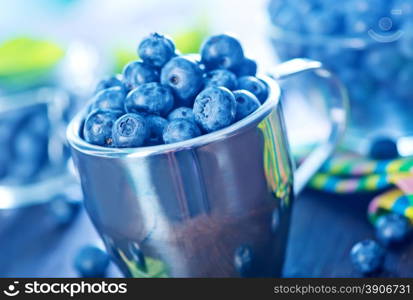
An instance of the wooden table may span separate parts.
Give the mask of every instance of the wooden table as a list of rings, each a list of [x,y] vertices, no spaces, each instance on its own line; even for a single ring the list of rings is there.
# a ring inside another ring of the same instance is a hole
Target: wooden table
[[[359,276],[351,266],[348,253],[354,243],[362,239],[374,237],[374,231],[366,216],[366,206],[373,195],[361,196],[340,196],[311,191],[307,191],[298,198],[295,204],[284,272],[286,277],[350,277]],[[76,273],[72,267],[73,258],[77,250],[83,245],[101,243],[83,209],[71,225],[65,228],[58,228],[45,206],[38,206],[15,211],[0,211],[0,276],[7,277],[75,277]],[[381,276],[402,277],[413,277],[413,242],[400,248],[387,252],[385,271]],[[115,266],[111,266],[110,275],[116,277],[121,276]]]

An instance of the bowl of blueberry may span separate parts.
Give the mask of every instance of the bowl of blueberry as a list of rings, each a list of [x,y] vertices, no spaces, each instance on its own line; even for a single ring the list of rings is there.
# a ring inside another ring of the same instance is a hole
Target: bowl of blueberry
[[[337,3],[327,0],[293,1],[273,0],[269,2],[268,10],[271,23],[269,34],[275,50],[281,61],[299,57],[306,57],[320,61],[342,79],[349,91],[351,109],[349,127],[344,144],[348,148],[368,155],[376,140],[389,139],[397,146],[399,155],[411,155],[411,137],[413,133],[410,117],[413,113],[413,89],[410,83],[413,77],[413,32],[412,27],[413,1],[385,0],[354,0]]]
[[[27,38],[17,38],[5,42],[0,47],[0,53],[9,62],[0,66],[0,189],[2,193],[1,209],[13,208],[46,202],[61,194],[65,194],[67,188],[74,189],[78,185],[73,175],[69,173],[68,165],[70,154],[64,132],[67,125],[77,108],[78,101],[84,94],[75,89],[68,88],[68,81],[72,84],[78,80],[86,81],[84,72],[78,72],[76,81],[68,72],[66,64],[76,58],[73,51],[65,51],[59,46],[51,42],[34,40]],[[43,55],[48,52],[48,56]]]
[[[240,42],[234,37],[226,34],[213,35],[204,41],[199,54],[181,55],[169,37],[153,32],[138,44],[139,60],[128,63],[121,74],[104,79],[99,85],[100,89],[70,123],[67,129],[67,136],[81,182],[87,211],[103,240],[108,252],[126,276],[149,277],[178,277],[279,276],[283,260],[292,202],[305,183],[331,152],[344,129],[346,111],[344,94],[329,98],[333,106],[332,136],[307,164],[302,173],[299,168],[294,179],[280,101],[281,90],[275,79],[304,72],[320,70],[320,63],[308,60],[294,60],[279,66],[272,76],[257,75],[257,64],[245,56]],[[319,76],[328,77],[328,72],[323,69]],[[336,93],[342,90],[336,86]],[[211,245],[217,249],[211,252]]]

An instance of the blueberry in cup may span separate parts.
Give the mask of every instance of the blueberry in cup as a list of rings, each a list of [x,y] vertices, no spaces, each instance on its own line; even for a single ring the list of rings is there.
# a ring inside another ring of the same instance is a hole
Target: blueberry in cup
[[[256,62],[244,56],[242,46],[237,39],[226,34],[221,34],[209,37],[203,44],[200,50],[200,56],[192,55],[178,55],[173,41],[164,35],[153,33],[144,38],[138,46],[138,53],[141,59],[129,63],[124,67],[122,75],[116,75],[105,78],[99,83],[88,110],[83,127],[83,137],[86,142],[103,147],[130,148],[174,143],[183,141],[222,129],[246,117],[258,109],[268,96],[268,86],[255,76],[257,68]]]

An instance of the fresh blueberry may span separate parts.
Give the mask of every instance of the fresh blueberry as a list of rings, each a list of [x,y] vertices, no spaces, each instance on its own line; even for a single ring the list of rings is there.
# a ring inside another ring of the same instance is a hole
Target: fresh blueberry
[[[404,33],[400,41],[400,52],[408,58],[411,59],[413,58],[413,21],[409,20],[408,22],[407,20],[403,26],[402,31]]]
[[[360,70],[356,72],[349,70],[347,73],[341,72],[341,77],[348,87],[349,91],[352,101],[357,101],[360,103],[366,103],[369,99],[374,97],[374,95],[380,87],[380,83],[372,76],[368,72],[364,70]]]
[[[395,83],[398,96],[405,99],[409,99],[413,98],[413,86],[411,83],[411,81],[413,77],[413,62],[411,62],[407,64],[400,70]]]
[[[49,205],[50,211],[52,215],[56,221],[59,226],[65,226],[70,224],[75,218],[78,214],[80,210],[80,202],[72,199],[68,199],[65,195],[60,195],[55,197],[50,201]]]
[[[343,17],[340,13],[332,11],[328,13],[321,11],[315,11],[306,16],[306,27],[308,31],[312,34],[319,35],[325,35],[338,34],[342,33],[344,25]]]
[[[181,57],[174,57],[164,67],[161,72],[161,83],[170,87],[173,91],[178,100],[177,106],[192,106],[194,98],[202,87],[203,81],[203,75],[199,65],[195,62],[187,58]]]
[[[151,83],[146,83],[139,86],[128,94],[125,100],[125,107],[128,112],[138,113],[143,112],[165,116],[167,115],[174,105],[174,98],[171,89],[167,86],[161,84],[159,83],[153,82]]]
[[[260,105],[260,103],[254,94],[246,90],[238,90],[233,92],[237,104],[236,107],[236,112],[235,121],[241,120],[256,110]]]
[[[264,103],[266,100],[268,96],[268,88],[266,84],[262,81],[256,77],[252,76],[243,76],[238,79],[238,89],[248,90],[249,91],[255,95],[260,102],[260,103]]]
[[[111,146],[113,141],[112,138],[112,128],[115,121],[124,113],[117,111],[105,111],[97,110],[90,113],[87,117],[84,124],[83,133],[84,139],[88,142],[95,145],[106,146]]]
[[[201,48],[201,52],[202,62],[208,70],[221,68],[230,69],[234,69],[242,63],[244,59],[243,49],[239,41],[235,38],[231,36],[224,34],[219,35],[211,36],[204,42]]]
[[[91,111],[99,109],[100,110],[107,110],[124,111],[125,90],[119,87],[113,87],[106,89],[102,90],[95,95],[90,109]]]
[[[133,89],[142,84],[152,82],[159,82],[159,72],[152,66],[139,61],[132,61],[125,66],[123,70],[123,76],[125,84],[127,85],[129,89]]]
[[[107,271],[110,261],[108,254],[102,250],[94,246],[85,246],[79,250],[75,257],[74,262],[74,266],[79,275],[86,278],[100,278],[106,276]]]
[[[225,127],[233,123],[235,119],[236,109],[236,102],[233,93],[224,87],[209,87],[205,89],[196,97],[193,110],[197,124],[204,130],[207,132],[212,132]]]
[[[350,256],[353,264],[356,269],[362,273],[368,275],[380,270],[383,264],[384,260],[384,251],[380,245],[376,242],[372,240],[365,240],[355,244],[351,250]]]
[[[96,88],[96,93],[103,90],[114,87],[118,87],[122,89],[126,90],[126,88],[123,83],[122,81],[122,77],[120,75],[117,75],[113,76],[109,76],[105,78],[99,82]]]
[[[0,144],[0,149],[2,149],[2,151],[0,151],[0,180],[1,180],[7,176],[9,171],[9,168],[13,166],[11,162],[12,158],[11,147],[8,145],[9,139],[6,139],[5,141],[1,141]],[[2,128],[7,126],[8,130],[10,126],[9,124],[6,125],[4,121],[2,123],[0,120],[0,132],[2,132]],[[3,140],[5,136],[0,134]]]
[[[48,114],[48,109],[46,105],[38,107],[36,109],[32,110],[24,121],[25,125],[26,123],[27,128],[29,128],[32,133],[38,136],[42,136],[47,137],[49,136],[50,126],[50,122]]]
[[[388,2],[393,2],[391,6],[391,9],[399,10],[402,11],[403,15],[410,16],[412,16],[413,14],[413,4],[411,1],[401,0],[394,0]]]
[[[26,126],[20,128],[20,130],[15,133],[14,143],[12,145],[12,152],[14,156],[14,165],[10,170],[10,176],[18,182],[29,182],[34,181],[48,163],[48,137],[44,135],[42,136],[35,134]]]
[[[350,36],[359,35],[366,35],[369,30],[373,29],[382,17],[388,13],[382,5],[387,1],[375,0],[359,0],[355,1],[347,1],[344,5],[345,17],[345,29],[346,33]]]
[[[155,67],[160,68],[164,66],[175,54],[175,46],[172,40],[164,36],[157,33],[153,33],[147,37],[142,40],[138,47],[138,54],[141,59],[146,63]]]
[[[236,67],[234,71],[234,72],[238,77],[247,76],[255,76],[257,72],[257,63],[253,60],[245,57],[241,64]]]
[[[399,155],[396,142],[393,139],[385,137],[379,137],[372,141],[369,153],[369,157],[376,160],[385,160],[394,159],[399,157]]]
[[[219,87],[220,86],[225,87],[231,90],[232,90],[236,89],[237,85],[237,78],[234,73],[224,69],[218,69],[209,72],[205,74],[205,78],[204,82],[205,87],[215,86]]]
[[[48,152],[48,135],[43,133],[39,135],[33,132],[29,126],[28,128],[29,123],[27,123],[26,126],[21,127],[15,134],[14,142],[12,146],[14,157],[18,160],[31,160],[36,164],[35,162],[44,162],[47,160]]]
[[[401,215],[394,213],[388,213],[378,218],[376,225],[376,236],[383,244],[388,245],[395,243],[399,243],[403,241],[407,236],[410,230],[410,224],[409,220],[405,217]]]
[[[137,114],[129,113],[119,117],[113,125],[112,132],[113,146],[120,148],[124,148],[137,147],[142,146],[150,134],[150,128],[146,120],[143,116]]]
[[[271,19],[275,25],[279,27],[288,32],[295,32],[299,33],[303,32],[304,23],[301,21],[302,17],[302,13],[292,5],[281,5],[278,9],[271,11],[270,15]],[[300,1],[303,3],[308,1]],[[277,1],[275,0],[272,2]]]
[[[163,132],[168,123],[169,122],[165,119],[159,116],[153,115],[148,115],[145,117],[149,127],[150,135],[149,133],[148,145],[155,145],[162,144],[163,142]]]
[[[398,71],[400,70],[404,62],[402,57],[395,51],[394,47],[387,46],[383,46],[376,48],[369,51],[365,59],[366,68],[370,73],[373,76],[378,80],[383,81],[390,80],[396,76]]]
[[[195,123],[195,117],[193,111],[193,109],[186,107],[179,107],[172,111],[168,116],[168,120],[171,121],[177,119],[186,119],[190,121]]]
[[[178,142],[190,139],[201,135],[200,131],[196,124],[187,120],[183,119],[177,119],[170,122],[166,127],[163,133],[163,141],[167,144]]]
[[[235,268],[238,272],[241,277],[250,277],[253,264],[253,255],[252,251],[250,247],[244,246],[240,246],[235,250],[234,257],[234,264]]]

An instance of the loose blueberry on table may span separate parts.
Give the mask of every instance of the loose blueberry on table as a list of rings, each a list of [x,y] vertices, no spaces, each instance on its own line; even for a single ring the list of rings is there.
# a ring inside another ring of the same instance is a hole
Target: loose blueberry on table
[[[102,250],[94,246],[83,246],[77,253],[74,259],[74,267],[80,276],[87,278],[100,278],[106,276],[107,271],[110,261],[108,254]]]
[[[263,81],[256,77],[257,65],[253,60],[245,57],[240,42],[234,37],[224,34],[209,37],[202,45],[199,58],[195,55],[178,55],[173,41],[164,35],[153,33],[143,39],[138,47],[138,54],[142,61],[132,61],[125,66],[122,75],[115,75],[104,79],[98,84],[83,125],[83,138],[89,143],[105,147],[128,148],[175,143],[193,138],[225,128],[253,113],[268,97],[268,87]]]
[[[403,242],[407,237],[410,231],[411,227],[410,221],[405,217],[401,215],[394,213],[388,213],[378,218],[376,225],[376,233],[377,239],[385,245],[389,245]]]
[[[384,251],[382,247],[376,242],[372,240],[365,240],[355,244],[351,250],[350,256],[353,264],[356,269],[365,275],[370,275],[381,270],[384,260]]]

